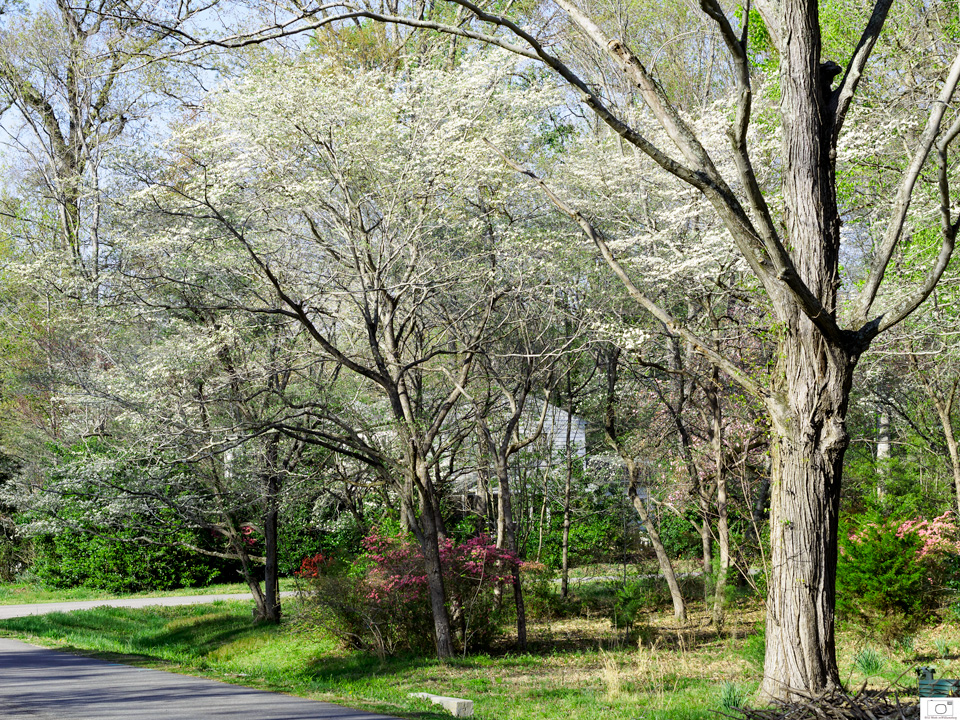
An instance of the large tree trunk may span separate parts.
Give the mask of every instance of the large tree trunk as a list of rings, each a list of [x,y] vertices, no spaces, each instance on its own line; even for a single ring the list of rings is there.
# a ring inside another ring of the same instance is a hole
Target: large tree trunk
[[[824,335],[792,302],[775,303],[784,327],[774,391],[767,402],[773,434],[772,446],[771,553],[763,694],[775,698],[791,698],[793,688],[812,693],[841,686],[835,651],[834,621],[838,515],[843,455],[849,442],[845,421],[853,370],[858,356]],[[799,276],[825,309],[835,317],[839,270],[840,220],[836,204],[834,162],[830,149],[832,119],[820,70],[820,36],[817,3],[806,0],[783,0],[781,14],[781,115],[783,120],[784,216],[787,238]]]
[[[274,435],[268,438],[264,461],[263,489],[264,505],[263,527],[265,564],[264,577],[264,595],[262,611],[258,614],[257,621],[279,623],[281,618],[281,607],[279,594],[278,539],[280,478],[277,471],[279,459],[279,436]]]
[[[281,604],[279,592],[279,565],[278,561],[279,525],[278,495],[279,489],[279,478],[275,472],[271,472],[267,478],[266,509],[264,520],[265,563],[264,586],[265,614],[259,619],[266,622],[279,623],[281,619]]]
[[[800,372],[788,393],[789,412],[774,414],[773,470],[770,526],[771,554],[766,631],[767,645],[762,692],[771,697],[788,697],[792,688],[813,692],[841,686],[835,652],[834,620],[838,517],[842,460],[849,440],[844,423],[852,362],[829,363],[827,373],[809,360],[790,362],[790,357],[806,356],[803,347],[787,347],[789,365]]]

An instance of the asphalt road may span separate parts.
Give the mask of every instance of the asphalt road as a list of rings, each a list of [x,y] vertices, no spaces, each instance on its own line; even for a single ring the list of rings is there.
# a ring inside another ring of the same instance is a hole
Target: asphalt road
[[[244,718],[255,720],[394,720],[387,717],[325,703],[251,689],[205,679],[115,664],[33,646],[16,640],[0,639],[0,718],[31,720],[222,720]]]
[[[67,612],[106,606],[115,607],[130,607],[135,608],[162,605],[169,606],[210,603],[222,600],[252,600],[249,594],[220,594],[213,595],[177,596],[149,598],[130,598],[126,599],[78,601],[16,605],[0,605],[0,619],[6,619],[57,612]],[[288,597],[296,594],[292,592],[283,592],[280,597]]]
[[[395,720],[384,716],[275,693],[265,692],[210,680],[110,663],[38,647],[14,640],[0,638],[0,719],[49,720],[211,720],[245,718],[253,720]],[[207,595],[115,600],[99,600],[0,606],[0,619],[107,606],[120,607],[138,607],[208,603],[220,600],[250,600],[249,595]]]

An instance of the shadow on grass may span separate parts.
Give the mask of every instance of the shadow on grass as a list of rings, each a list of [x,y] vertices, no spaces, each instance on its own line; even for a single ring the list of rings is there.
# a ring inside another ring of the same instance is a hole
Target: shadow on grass
[[[90,610],[25,617],[0,622],[0,629],[85,647],[95,647],[100,656],[110,653],[145,658],[170,659],[175,655],[199,658],[224,645],[245,638],[270,632],[272,628],[252,625],[248,608],[237,609],[226,606],[192,606],[190,614],[176,616],[159,608],[138,609],[102,607]]]
[[[335,688],[341,683],[353,683],[375,677],[381,677],[389,675],[403,675],[413,671],[435,666],[439,664],[437,660],[414,655],[397,656],[380,659],[373,655],[358,653],[349,655],[326,655],[313,658],[307,665],[305,674],[314,681]]]

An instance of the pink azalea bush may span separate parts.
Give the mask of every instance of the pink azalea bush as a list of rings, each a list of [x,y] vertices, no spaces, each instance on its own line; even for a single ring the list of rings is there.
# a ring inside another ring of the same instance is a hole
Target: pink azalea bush
[[[322,556],[305,557],[298,576],[307,581],[305,596],[314,618],[351,646],[372,649],[382,656],[404,650],[428,652],[433,649],[433,624],[427,579],[421,547],[410,539],[374,532],[363,540],[364,553],[351,564],[342,567]],[[459,544],[449,539],[442,540],[439,548],[449,613],[461,650],[488,644],[497,631],[502,605],[498,597],[499,591],[510,583],[513,571],[519,562],[516,556],[496,546],[488,537],[482,535]]]
[[[916,518],[904,521],[883,517],[875,512],[847,520],[841,532],[837,574],[837,610],[840,615],[857,621],[866,628],[889,639],[934,618],[944,596],[945,588],[960,549],[957,527],[950,512],[933,519]]]
[[[930,521],[922,518],[918,518],[906,521],[899,526],[896,532],[898,539],[910,534],[915,534],[924,542],[917,554],[918,561],[928,556],[947,555],[957,555],[960,551],[960,534],[954,520],[952,511],[948,511]]]

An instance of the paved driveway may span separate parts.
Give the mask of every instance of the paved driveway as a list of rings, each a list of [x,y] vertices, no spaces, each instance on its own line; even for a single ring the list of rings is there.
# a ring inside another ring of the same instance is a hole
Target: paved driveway
[[[0,619],[6,619],[57,612],[67,612],[106,606],[136,608],[161,605],[170,606],[210,603],[222,600],[252,601],[250,594],[221,594],[211,595],[176,596],[149,598],[135,598],[108,600],[75,601],[18,605],[0,605]],[[291,592],[283,592],[280,597],[291,597],[297,593]]]
[[[0,638],[0,718],[32,720],[235,720],[242,718],[253,720],[394,720],[385,716],[349,709],[330,704],[245,688],[211,680],[115,664],[33,646],[19,641]]]

